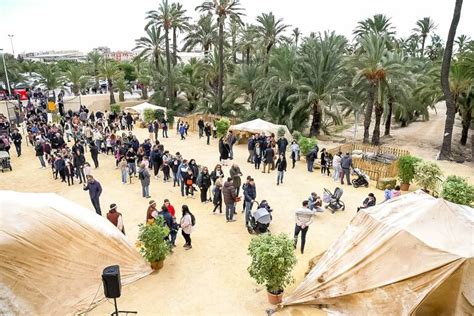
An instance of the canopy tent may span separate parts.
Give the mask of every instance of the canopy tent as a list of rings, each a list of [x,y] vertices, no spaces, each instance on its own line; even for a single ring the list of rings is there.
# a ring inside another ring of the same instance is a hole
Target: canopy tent
[[[229,130],[239,132],[244,132],[252,134],[264,133],[267,137],[273,133],[277,136],[278,129],[283,128],[285,131],[285,136],[289,142],[292,138],[291,134],[286,125],[279,125],[268,122],[261,119],[256,119],[254,120],[230,126]]]
[[[283,300],[283,305],[304,304],[315,304],[334,315],[469,315],[474,313],[473,305],[474,301],[474,210],[468,207],[456,205],[441,199],[437,199],[421,191],[417,191],[394,199],[374,207],[359,212],[340,237],[319,260],[307,276],[291,295]]]
[[[21,193],[10,191],[0,191],[0,315],[64,315],[75,314],[88,308],[93,301],[103,298],[101,275],[106,266],[116,264],[120,266],[122,284],[128,284],[151,273],[151,269],[122,233],[106,219],[89,210],[55,194],[49,193]]]
[[[144,120],[143,119],[144,117],[144,113],[146,109],[159,110],[163,111],[166,116],[167,108],[165,107],[159,106],[151,104],[147,102],[145,102],[131,107],[127,107],[123,110],[126,112],[136,113],[139,114],[140,119]]]

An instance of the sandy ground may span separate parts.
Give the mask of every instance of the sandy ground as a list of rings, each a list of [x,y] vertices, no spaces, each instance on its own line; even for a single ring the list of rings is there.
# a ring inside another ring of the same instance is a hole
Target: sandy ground
[[[164,269],[123,288],[122,297],[117,301],[121,310],[137,310],[140,315],[264,315],[269,306],[264,287],[257,285],[249,276],[246,270],[250,261],[247,255],[247,247],[251,238],[244,226],[243,216],[240,212],[242,205],[238,205],[237,223],[226,223],[224,215],[212,215],[212,204],[201,204],[198,199],[183,199],[178,188],[173,188],[172,184],[153,179],[150,187],[152,198],[159,202],[168,197],[178,212],[182,204],[187,204],[196,216],[197,223],[195,231],[192,235],[193,249],[186,252],[181,246],[185,243],[179,234],[176,252],[166,259]],[[284,185],[276,187],[276,172],[264,175],[245,162],[247,157],[246,144],[235,147],[235,160],[240,166],[244,176],[251,175],[256,179],[257,191],[257,200],[267,199],[274,210],[271,228],[272,234],[281,232],[292,234],[294,227],[294,211],[312,190],[321,195],[324,187],[333,191],[337,184],[331,179],[317,172],[310,174],[306,172],[304,162],[299,162],[294,170],[289,169],[285,176]],[[333,214],[329,212],[319,213],[308,232],[305,254],[296,253],[298,262],[293,274],[297,281],[285,291],[289,294],[303,278],[310,259],[327,249],[337,238],[356,213],[356,208],[369,192],[374,192],[378,200],[382,200],[383,192],[375,189],[373,182],[369,188],[346,188],[342,199],[346,204],[346,211]],[[131,185],[121,185],[119,171],[114,169],[114,160],[112,156],[99,155],[100,168],[93,171],[93,175],[100,181],[104,189],[101,199],[103,212],[111,202],[117,203],[119,211],[123,214],[128,239],[132,244],[136,240],[139,223],[144,222],[148,200],[141,198],[141,188],[136,178]],[[0,189],[30,192],[55,192],[93,210],[88,195],[79,185],[70,187],[52,179],[51,170],[40,170],[32,148],[24,146],[24,154],[20,158],[12,157],[14,171],[1,174]],[[179,151],[187,158],[195,158],[198,163],[213,168],[218,161],[217,142],[213,140],[211,146],[206,146],[204,138],[199,140],[196,134],[181,142],[172,130],[169,138],[163,141],[165,148],[173,152]],[[399,135],[415,135],[432,128],[433,137],[438,137],[438,122],[434,121],[413,124]],[[277,314],[297,316],[326,314],[312,307],[297,306],[284,309]],[[472,165],[451,163],[442,163],[442,168],[458,175],[472,175]],[[113,306],[103,301],[89,315],[104,315],[113,312]],[[417,153],[418,147],[401,139],[410,151]],[[141,140],[148,135],[143,129],[136,132]],[[429,159],[428,151],[420,150],[419,155]],[[90,156],[86,152],[86,158],[91,161]],[[427,139],[432,137],[425,132]]]

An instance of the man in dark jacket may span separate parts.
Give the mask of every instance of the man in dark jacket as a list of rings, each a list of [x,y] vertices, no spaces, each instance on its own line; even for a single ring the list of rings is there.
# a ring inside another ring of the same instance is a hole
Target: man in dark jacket
[[[95,209],[97,214],[101,216],[101,211],[99,198],[102,192],[102,188],[99,182],[94,179],[92,175],[87,175],[87,186],[85,183],[83,188],[85,191],[89,191],[89,195],[93,206]]]
[[[200,117],[200,119],[198,121],[199,134],[199,138],[202,138],[203,137],[204,127],[204,121],[202,117]]]
[[[98,158],[99,148],[94,144],[96,143],[91,143],[90,150],[91,157],[94,163],[95,168],[98,168],[99,166]]]
[[[348,185],[351,185],[350,178],[350,170],[352,166],[352,159],[350,153],[346,153],[346,155],[342,158],[341,163],[342,172],[341,179],[341,184],[344,184],[344,175],[346,176],[346,180]]]
[[[256,139],[254,135],[252,135],[248,140],[248,148],[249,156],[247,160],[248,163],[254,163],[254,152],[256,144]]]
[[[286,150],[288,145],[288,140],[284,137],[280,137],[277,142],[278,152],[279,155],[285,155]]]
[[[15,146],[18,158],[19,157],[21,156],[21,151],[22,135],[17,131],[19,130],[15,129],[12,134],[11,137]]]
[[[262,173],[265,173],[265,171],[268,165],[268,173],[270,173],[271,167],[272,167],[275,155],[275,152],[272,147],[268,147],[264,152],[263,156],[264,158],[264,165]]]
[[[256,188],[255,183],[253,178],[250,178],[248,182],[245,187],[244,193],[245,213],[245,225],[247,224],[250,218],[250,213],[252,209],[252,206],[255,201],[256,197]]]
[[[46,164],[44,158],[43,140],[37,140],[37,142],[35,146],[35,153],[39,160],[41,164],[41,168],[44,169],[46,168]]]
[[[234,213],[235,209],[235,200],[237,196],[236,194],[236,190],[232,181],[232,177],[228,177],[226,182],[224,184],[222,193],[223,193],[224,202],[226,207],[226,218],[227,222],[232,222],[236,221],[233,218]]]

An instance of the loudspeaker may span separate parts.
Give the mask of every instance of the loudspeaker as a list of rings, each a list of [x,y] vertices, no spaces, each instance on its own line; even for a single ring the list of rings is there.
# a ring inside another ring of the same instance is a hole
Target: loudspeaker
[[[107,267],[103,270],[102,277],[104,292],[105,297],[110,298],[117,298],[121,296],[121,287],[120,270],[118,265],[113,265]]]

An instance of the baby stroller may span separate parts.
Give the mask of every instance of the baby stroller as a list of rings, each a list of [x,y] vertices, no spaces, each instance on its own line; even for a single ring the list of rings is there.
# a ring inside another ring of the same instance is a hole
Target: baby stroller
[[[343,191],[340,187],[336,187],[333,194],[328,189],[324,189],[323,198],[324,203],[328,203],[325,207],[325,208],[329,208],[333,214],[337,211],[341,209],[342,209],[343,212],[345,210],[345,206],[344,202],[339,199],[343,196]]]
[[[2,172],[3,173],[5,169],[10,169],[8,170],[12,171],[12,167],[10,161],[10,157],[7,151],[0,151],[0,168]]]
[[[354,168],[354,172],[358,177],[358,178],[352,180],[352,184],[354,187],[355,188],[362,186],[368,187],[369,185],[369,179],[368,175],[364,174],[360,169],[356,168],[355,170]]]
[[[262,200],[255,211],[252,211],[246,224],[248,232],[251,234],[259,234],[269,232],[268,228],[272,220],[272,216],[271,214],[272,210],[268,204],[266,200]]]

